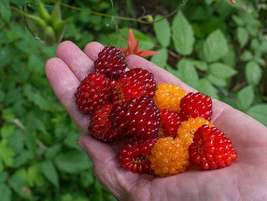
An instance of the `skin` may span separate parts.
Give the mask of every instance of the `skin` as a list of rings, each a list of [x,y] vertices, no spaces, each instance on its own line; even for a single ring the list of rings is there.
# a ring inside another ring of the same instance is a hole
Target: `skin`
[[[49,59],[46,64],[45,69],[47,77],[55,93],[83,134],[80,138],[79,143],[83,149],[87,152],[93,162],[95,174],[100,180],[119,200],[140,201],[231,201],[267,201],[267,128],[260,123],[243,113],[220,101],[213,99],[213,110],[212,122],[230,137],[237,152],[238,159],[232,166],[222,169],[210,171],[204,171],[192,170],[178,175],[162,178],[155,178],[151,176],[135,174],[124,170],[119,166],[115,152],[111,146],[103,143],[99,142],[87,135],[88,120],[88,116],[83,115],[77,110],[74,99],[74,94],[80,82],[88,73],[93,71],[93,63],[99,52],[104,48],[102,44],[95,42],[88,43],[83,51],[70,41],[64,41],[57,48],[56,57]],[[189,91],[193,90],[169,73],[146,60],[135,55],[131,55],[127,57],[129,68],[140,67],[145,68],[152,72],[158,82],[166,82],[178,85]]]

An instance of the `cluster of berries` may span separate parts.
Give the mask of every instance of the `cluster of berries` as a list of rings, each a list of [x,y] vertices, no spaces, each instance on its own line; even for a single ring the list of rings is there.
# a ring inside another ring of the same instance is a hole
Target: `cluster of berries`
[[[231,142],[222,131],[216,128],[210,121],[212,113],[212,99],[198,92],[192,92],[188,93],[178,86],[166,83],[161,83],[157,84],[152,73],[142,68],[136,68],[128,69],[125,55],[118,49],[114,47],[105,47],[99,54],[95,64],[95,72],[91,73],[82,81],[75,94],[76,102],[79,109],[82,113],[91,115],[91,119],[89,129],[89,133],[95,138],[103,142],[112,143],[120,141],[123,145],[118,155],[118,160],[124,169],[137,173],[153,174],[159,176],[167,176],[176,174],[187,170],[190,164],[196,166],[204,170],[208,170],[222,168],[230,165],[236,158],[236,154]]]

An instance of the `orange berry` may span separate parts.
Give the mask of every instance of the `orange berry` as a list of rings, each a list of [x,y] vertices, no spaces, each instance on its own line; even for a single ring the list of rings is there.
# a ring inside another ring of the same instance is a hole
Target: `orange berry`
[[[213,124],[212,124],[207,120],[201,117],[196,117],[198,118],[190,118],[186,121],[182,122],[179,128],[177,134],[179,138],[185,145],[189,147],[192,144],[194,135],[197,130],[202,126],[206,124],[210,127],[213,127]]]
[[[180,107],[180,102],[182,98],[186,95],[186,92],[181,88],[175,85],[166,83],[162,83],[157,86],[157,89],[155,93],[154,100],[159,109],[167,109],[171,111],[175,111],[175,112],[179,111]]]
[[[189,164],[189,155],[188,150],[184,145],[181,140],[177,139],[173,139],[172,137],[167,137],[163,138],[160,138],[152,148],[151,150],[151,154],[149,157],[149,159],[151,163],[151,167],[156,175],[161,176],[168,176],[180,173],[185,171]]]

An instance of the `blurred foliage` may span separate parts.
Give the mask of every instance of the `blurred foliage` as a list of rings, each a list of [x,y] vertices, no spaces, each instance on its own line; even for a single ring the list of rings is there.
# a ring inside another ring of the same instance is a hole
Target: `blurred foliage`
[[[53,1],[47,0],[42,6],[33,0],[1,0],[0,5],[0,80],[0,189],[1,201],[19,200],[70,201],[107,201],[115,200],[99,183],[93,175],[91,163],[76,144],[79,134],[66,113],[54,96],[45,77],[43,68],[46,59],[54,55],[56,44],[61,38],[73,40],[82,48],[88,41],[97,40],[107,45],[126,46],[127,41],[128,27],[135,28],[135,33],[142,49],[154,49],[159,50],[160,54],[153,56],[151,60],[172,73],[190,85],[247,113],[267,125],[267,72],[266,68],[267,44],[267,37],[266,12],[267,2],[263,0],[259,1],[237,1],[236,5],[231,5],[225,0],[167,1],[145,1],[138,1],[80,0],[74,1],[68,0],[62,1],[61,7]],[[153,14],[155,22],[150,24],[139,21],[149,14]],[[161,17],[173,12],[176,6],[181,9],[166,19]],[[119,18],[118,15],[124,15],[129,18]],[[161,2],[160,8],[156,2]],[[146,10],[139,9],[143,6]]]

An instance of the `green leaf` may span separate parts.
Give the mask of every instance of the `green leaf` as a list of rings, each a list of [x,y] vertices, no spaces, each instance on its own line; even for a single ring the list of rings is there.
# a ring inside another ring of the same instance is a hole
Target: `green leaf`
[[[225,78],[229,78],[231,77],[237,73],[234,69],[222,63],[214,63],[209,66],[209,72],[215,76],[220,78],[227,79]]]
[[[267,104],[258,104],[248,109],[247,113],[253,117],[267,126]]]
[[[11,11],[10,7],[9,3],[10,4],[9,0],[1,0],[0,5],[0,15],[1,17],[5,22],[9,22],[11,17]]]
[[[58,155],[55,159],[55,163],[57,167],[58,168],[62,171],[69,173],[78,173],[83,170],[87,169],[90,167],[90,163],[88,158],[84,153],[75,150],[75,151],[64,152]]]
[[[177,68],[179,69],[180,77],[183,81],[195,88],[197,87],[199,79],[198,74],[194,66],[192,61],[187,59],[183,59],[178,63]]]
[[[12,193],[10,189],[7,185],[3,183],[4,184],[0,184],[0,189],[1,201],[11,201],[12,199]]]
[[[259,83],[262,76],[262,70],[258,64],[252,61],[248,63],[247,63],[245,71],[247,81],[252,85],[257,85]]]
[[[35,164],[33,165],[32,165],[28,168],[26,176],[26,179],[29,185],[29,186],[33,187],[38,186],[42,186],[43,182],[43,178],[41,173],[41,169],[39,164]]]
[[[226,39],[224,35],[220,30],[216,30],[210,34],[206,40],[203,45],[203,49],[204,59],[209,62],[211,62],[216,61],[224,56],[228,53],[228,47]]]
[[[208,68],[208,66],[206,62],[197,60],[193,60],[193,63],[196,68],[202,71],[206,71]]]
[[[0,159],[2,159],[6,166],[11,167],[14,163],[14,158],[15,154],[13,150],[11,148],[7,146],[7,144],[5,140],[2,140],[0,143]]]
[[[242,61],[248,61],[254,58],[253,57],[253,56],[251,52],[247,50],[240,56],[242,57],[240,57]]]
[[[29,199],[33,198],[32,197],[32,192],[30,188],[27,185],[25,181],[25,175],[21,175],[24,174],[26,174],[24,169],[23,168],[24,172],[20,171],[17,170],[14,175],[11,176],[11,178],[9,178],[9,184],[12,189],[19,195],[24,198]]]
[[[210,75],[208,75],[207,79],[213,84],[219,87],[223,87],[227,86],[227,84],[226,80],[212,75],[211,73]]]
[[[211,84],[209,80],[205,79],[201,79],[200,81],[199,79],[199,84],[197,88],[200,91],[208,95],[218,99],[218,92],[216,88]]]
[[[237,93],[237,105],[241,110],[245,111],[250,107],[254,100],[254,91],[252,86],[248,86],[244,88]]]
[[[241,47],[243,47],[247,44],[249,37],[249,35],[246,29],[242,27],[238,27],[237,32],[237,37]]]
[[[57,187],[59,186],[58,178],[58,174],[52,162],[50,161],[46,161],[41,164],[41,169],[44,175],[51,183]]]
[[[161,49],[160,51],[159,49],[159,54],[157,54],[153,56],[152,55],[151,61],[161,67],[165,67],[167,63],[168,54],[167,49]]]
[[[175,16],[172,26],[172,36],[174,43],[175,48],[177,51],[178,52],[183,55],[189,55],[191,54],[193,50],[193,46],[195,41],[194,34],[191,26],[181,11]]]
[[[156,36],[157,39],[161,45],[161,46],[166,47],[168,46],[170,42],[170,38],[171,34],[170,27],[169,23],[167,19],[161,16],[156,16],[155,18],[154,29]]]

